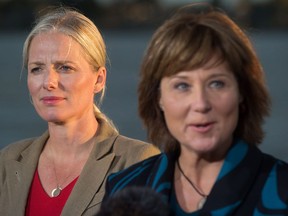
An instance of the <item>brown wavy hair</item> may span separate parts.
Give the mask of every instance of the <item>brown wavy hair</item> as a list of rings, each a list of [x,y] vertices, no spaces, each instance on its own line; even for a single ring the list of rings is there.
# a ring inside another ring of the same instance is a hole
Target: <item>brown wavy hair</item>
[[[159,105],[160,93],[159,86],[163,77],[167,77],[184,70],[193,70],[204,66],[213,56],[218,55],[218,60],[215,64],[226,62],[232,72],[235,76],[239,87],[239,91],[243,98],[243,102],[240,104],[239,119],[237,126],[234,132],[234,137],[240,138],[250,144],[256,145],[262,142],[264,136],[264,132],[262,126],[264,122],[264,118],[269,115],[271,104],[265,81],[264,73],[261,65],[253,47],[248,37],[238,25],[222,11],[211,6],[199,9],[199,5],[193,6],[190,5],[176,12],[173,16],[162,24],[153,35],[145,54],[142,62],[140,74],[140,82],[138,88],[138,95],[139,113],[147,130],[149,141],[166,152],[179,150],[179,143],[170,133],[166,125],[164,117]]]

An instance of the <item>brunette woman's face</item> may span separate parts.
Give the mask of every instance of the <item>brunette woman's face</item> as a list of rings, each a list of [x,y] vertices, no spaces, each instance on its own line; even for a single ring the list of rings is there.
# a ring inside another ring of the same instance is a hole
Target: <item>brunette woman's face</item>
[[[171,134],[179,141],[180,145],[181,151],[191,151],[198,154],[212,154],[216,152],[222,152],[227,150],[231,145],[233,137],[233,133],[238,123],[239,105],[242,99],[239,91],[237,82],[235,77],[225,64],[221,64],[213,67],[203,67],[195,70],[187,71],[182,71],[170,77],[164,77],[161,81],[160,86],[161,94],[159,103],[162,108],[167,126]]]
[[[93,114],[94,94],[102,90],[105,84],[106,78],[106,72],[105,68],[100,68],[97,73],[86,59],[82,47],[69,36],[59,33],[53,33],[41,33],[32,39],[28,55],[28,75],[27,82],[29,91],[36,110],[41,117],[48,122],[65,123],[83,118],[88,113]]]

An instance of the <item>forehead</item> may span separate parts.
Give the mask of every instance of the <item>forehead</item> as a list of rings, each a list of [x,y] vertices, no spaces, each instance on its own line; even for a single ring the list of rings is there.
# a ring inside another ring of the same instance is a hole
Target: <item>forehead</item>
[[[82,49],[82,47],[73,39],[69,36],[62,33],[54,32],[44,32],[37,34],[31,41],[31,42],[29,50],[29,61],[32,57],[32,59],[37,58],[37,59],[45,57],[45,58],[50,57],[59,57],[63,58],[74,57],[78,58],[81,57]]]
[[[230,66],[229,68],[229,63],[220,55],[216,53],[210,55],[210,58],[205,58],[198,62],[193,59],[198,57],[195,57],[185,63],[179,64],[179,67],[173,68],[175,70],[167,71],[167,72],[163,74],[163,77],[167,76],[167,77],[176,75],[181,72],[186,71],[197,71],[201,70],[218,71],[220,70],[228,72],[234,75],[233,70],[232,72]]]
[[[196,69],[192,70],[188,70],[180,71],[177,73],[171,76],[167,77],[163,77],[162,81],[163,80],[165,79],[170,80],[176,79],[176,80],[180,79],[181,80],[192,80],[196,79],[196,80],[200,78],[203,81],[212,79],[216,78],[225,77],[236,81],[236,77],[226,65],[227,64],[223,63],[218,65],[212,66],[207,67],[203,67]]]

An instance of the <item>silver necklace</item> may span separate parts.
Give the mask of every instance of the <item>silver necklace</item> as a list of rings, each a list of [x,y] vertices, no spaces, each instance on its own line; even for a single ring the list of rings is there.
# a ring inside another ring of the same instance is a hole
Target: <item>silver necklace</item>
[[[49,158],[48,158],[51,162],[52,160],[53,168],[57,184],[56,188],[54,188],[51,192],[51,197],[58,197],[61,193],[62,189],[60,184],[59,183],[56,171],[54,160],[52,156],[53,155],[52,153],[51,146],[48,147],[50,147],[49,150],[49,151],[51,155],[51,159]],[[64,180],[62,184],[62,185],[66,182],[68,178],[72,176],[71,172]],[[92,140],[93,142],[93,140],[92,138],[90,142],[89,145],[91,142]]]
[[[62,190],[63,189],[59,186],[61,185],[57,185],[57,187],[53,189],[51,193],[51,197],[55,197],[59,196]]]
[[[58,197],[60,194],[62,190],[61,185],[59,183],[58,178],[56,172],[54,161],[53,159],[52,161],[53,165],[53,169],[55,174],[57,184],[56,188],[54,188],[51,192],[51,197]],[[70,173],[64,180],[62,186],[72,174]]]
[[[204,205],[207,199],[208,195],[205,194],[198,189],[194,184],[184,173],[180,165],[179,160],[176,161],[176,162],[179,170],[184,177],[190,184],[197,193],[202,197],[197,206],[197,208],[198,210],[202,208]]]
[[[57,185],[56,188],[54,188],[51,192],[51,197],[58,197],[60,194],[62,190],[62,189],[58,182],[59,182],[58,179],[56,172],[54,160],[52,159],[54,173],[56,178]],[[69,176],[65,179],[66,180]]]
[[[61,185],[59,183],[55,167],[54,159],[52,158],[49,160],[52,161],[54,173],[55,175],[57,185],[56,188],[52,189],[51,193],[51,197],[58,197],[60,194],[62,190]],[[71,176],[71,174],[67,176],[64,180],[63,185],[67,179]],[[49,150],[52,157],[52,151],[49,147]]]

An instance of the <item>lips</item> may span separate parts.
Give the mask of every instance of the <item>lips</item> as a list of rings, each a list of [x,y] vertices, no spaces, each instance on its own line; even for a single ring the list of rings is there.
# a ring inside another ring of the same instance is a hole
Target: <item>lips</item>
[[[49,105],[55,105],[63,101],[65,98],[61,97],[53,96],[47,96],[42,98],[41,97],[41,102],[42,100],[44,104]]]
[[[206,133],[206,132],[210,131],[214,124],[214,122],[210,122],[206,123],[192,124],[189,125],[190,129],[191,127],[194,131],[202,133]]]

